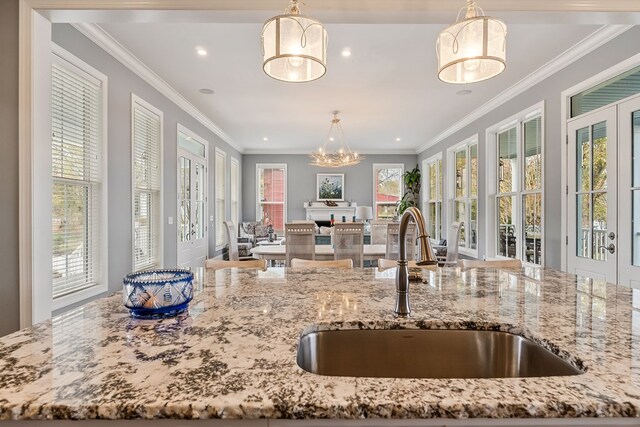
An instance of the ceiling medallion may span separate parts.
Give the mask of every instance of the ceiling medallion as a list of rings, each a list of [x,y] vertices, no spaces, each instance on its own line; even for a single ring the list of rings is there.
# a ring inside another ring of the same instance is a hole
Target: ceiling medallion
[[[349,147],[346,143],[342,126],[341,121],[338,117],[339,111],[334,111],[330,129],[324,144],[318,151],[308,154],[312,161],[309,165],[328,168],[337,168],[355,165],[365,158],[357,153],[351,151]],[[327,146],[337,140],[339,145],[338,151],[330,152],[327,150]]]
[[[324,27],[319,21],[307,16],[301,15],[297,0],[291,0],[284,14],[276,16],[265,22],[262,32],[263,68],[266,74],[275,79],[287,82],[307,82],[315,80],[323,76],[326,72],[327,46],[327,33]]]
[[[438,38],[436,48],[438,59],[438,78],[444,82],[462,84],[482,81],[493,77],[503,72],[506,66],[506,40],[507,28],[504,22],[495,18],[484,16],[484,12],[477,6],[475,0],[467,0],[466,15],[463,20],[459,20],[460,12],[458,13],[457,22],[441,32]]]

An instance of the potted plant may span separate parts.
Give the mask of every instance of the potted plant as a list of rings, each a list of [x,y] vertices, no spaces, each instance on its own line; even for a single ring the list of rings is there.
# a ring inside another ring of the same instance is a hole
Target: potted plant
[[[403,175],[403,179],[405,188],[405,192],[402,198],[396,203],[396,218],[399,218],[407,208],[414,206],[418,206],[419,196],[421,185],[421,172],[417,164],[414,169],[410,171],[406,171]]]

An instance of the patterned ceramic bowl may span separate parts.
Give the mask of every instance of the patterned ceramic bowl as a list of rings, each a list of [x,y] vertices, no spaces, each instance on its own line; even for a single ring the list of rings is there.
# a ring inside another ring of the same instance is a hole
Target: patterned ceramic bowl
[[[177,269],[160,269],[128,274],[123,280],[123,293],[124,305],[130,309],[132,315],[138,318],[157,318],[174,316],[186,311],[189,303],[193,297],[193,273],[187,270]]]

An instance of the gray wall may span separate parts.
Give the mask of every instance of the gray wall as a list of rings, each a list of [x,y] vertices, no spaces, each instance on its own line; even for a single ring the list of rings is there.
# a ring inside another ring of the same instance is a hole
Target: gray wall
[[[55,43],[108,76],[108,180],[109,262],[109,289],[113,291],[121,289],[121,278],[132,270],[131,190],[131,142],[130,138],[131,120],[130,116],[132,92],[163,112],[164,128],[163,190],[164,198],[164,266],[175,266],[177,262],[177,123],[182,124],[209,142],[209,215],[213,215],[215,146],[227,153],[227,182],[229,182],[231,155],[239,160],[242,168],[242,157],[238,152],[152,87],[68,24],[53,24],[52,38]],[[209,223],[209,255],[213,257],[215,249],[215,228],[213,223]],[[230,185],[226,186],[226,199],[230,200]],[[170,216],[174,217],[174,225],[169,225],[166,219]],[[227,216],[230,216],[230,203],[227,203]]]
[[[485,211],[487,200],[486,184],[484,178],[486,171],[486,151],[485,130],[495,124],[541,101],[545,100],[544,175],[545,194],[544,199],[544,233],[545,267],[560,268],[562,251],[564,247],[563,238],[561,234],[561,149],[565,145],[561,138],[561,102],[560,95],[562,91],[638,53],[638,40],[640,40],[640,27],[635,27],[509,101],[432,147],[420,153],[419,158],[420,162],[440,151],[446,160],[446,149],[476,133],[479,134],[479,194],[478,203],[479,207],[478,230],[479,258],[485,255],[486,238],[485,234]],[[448,173],[444,164],[446,178]],[[451,208],[445,203],[445,209]]]
[[[351,199],[359,205],[372,206],[373,200],[373,163],[403,163],[406,171],[414,168],[417,162],[417,155],[365,155],[365,159],[360,164],[342,169],[329,169],[309,166],[309,157],[305,155],[244,155],[242,178],[242,215],[244,221],[256,220],[256,163],[287,163],[287,220],[305,219],[304,203],[309,200],[316,200],[316,173],[345,173],[345,200]]]
[[[3,276],[0,285],[0,337],[19,329],[19,251],[18,186],[19,181],[18,158],[18,39],[18,0],[1,0],[0,5],[0,39],[2,43],[2,59],[0,63],[0,143],[2,155],[0,159],[0,193],[2,197],[0,208],[0,267]]]

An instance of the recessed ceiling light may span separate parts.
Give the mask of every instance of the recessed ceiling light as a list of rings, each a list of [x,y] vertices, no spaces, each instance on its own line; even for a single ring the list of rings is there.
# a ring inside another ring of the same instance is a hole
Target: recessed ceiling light
[[[472,93],[472,90],[461,90],[455,93],[458,95],[468,95]]]
[[[398,137],[396,138],[396,142],[398,142],[402,140],[400,139],[402,138]]]
[[[200,56],[206,56],[207,54],[207,50],[201,47],[196,47],[196,53]]]
[[[345,57],[349,57],[351,56],[351,52],[350,48],[344,48],[342,51],[342,56]]]
[[[334,137],[330,137],[329,139],[330,141],[334,141],[335,140]]]
[[[269,138],[265,137],[264,136],[263,141],[267,142],[265,141],[268,141],[268,139]]]
[[[215,93],[214,90],[213,90],[209,88],[202,88],[197,91],[202,94],[211,95]]]

